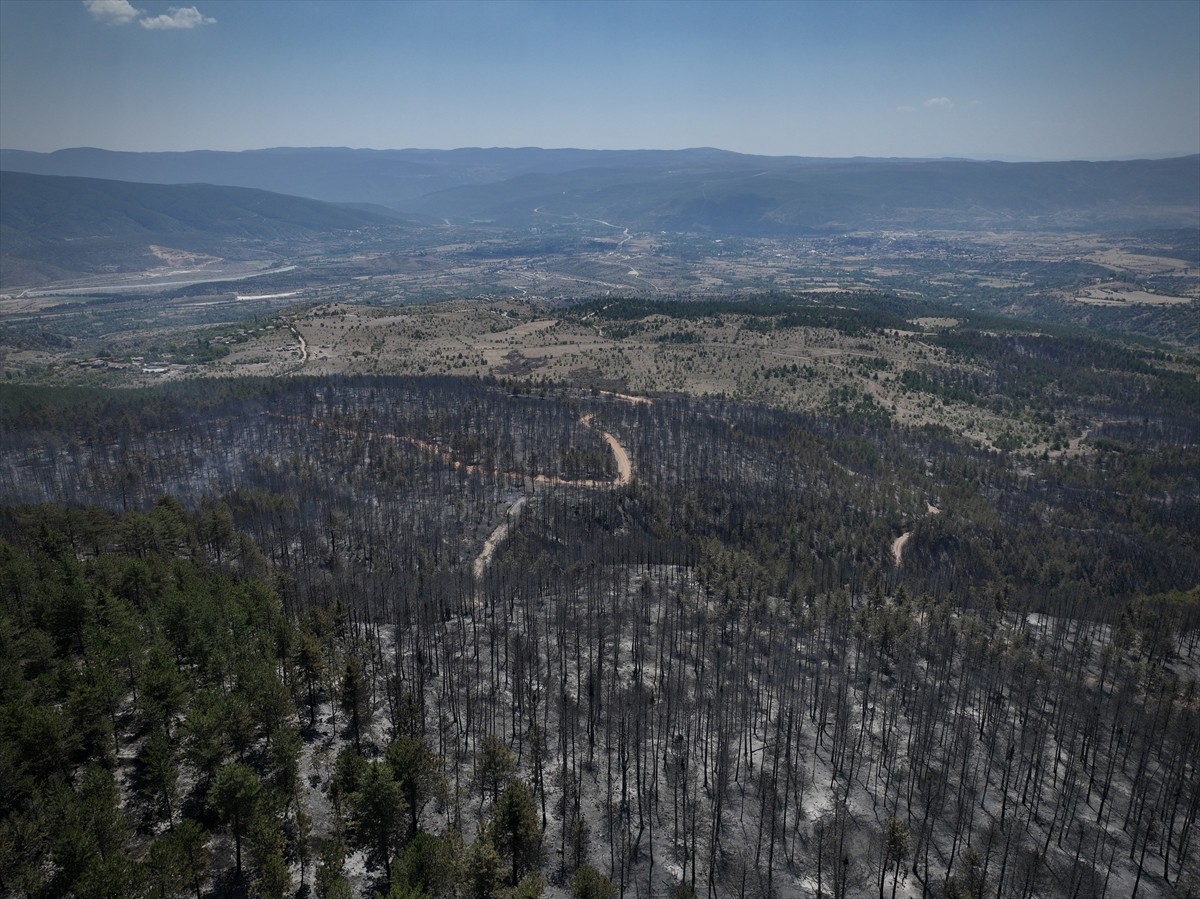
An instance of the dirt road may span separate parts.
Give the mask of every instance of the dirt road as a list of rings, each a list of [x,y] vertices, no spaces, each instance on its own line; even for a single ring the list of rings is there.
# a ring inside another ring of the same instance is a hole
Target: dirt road
[[[902,534],[893,541],[892,546],[892,552],[894,563],[897,568],[902,565],[904,548],[912,536],[913,532],[909,531]],[[937,515],[941,513],[941,509],[931,503],[927,502],[927,510],[930,515]]]
[[[485,542],[481,551],[473,563],[473,573],[476,580],[481,579],[497,548],[506,538],[510,529],[527,503],[527,497],[521,497],[506,510],[505,519],[494,529]]]
[[[597,430],[601,437],[605,440],[613,454],[617,466],[618,472],[616,480],[612,483],[616,486],[625,486],[632,482],[632,467],[630,458],[627,451],[612,434],[606,431]],[[580,425],[591,430],[595,430],[591,423],[594,417],[594,413],[589,413],[580,418]],[[605,483],[594,481],[577,482],[591,486],[597,486]]]
[[[587,489],[598,489],[628,486],[633,480],[632,463],[628,452],[613,434],[593,427],[594,413],[587,413],[579,419],[580,425],[599,434],[610,448],[617,467],[617,476],[613,479],[585,479],[575,480],[549,475],[539,475],[525,479],[536,485],[566,486]],[[501,543],[506,539],[511,528],[527,504],[528,497],[521,497],[506,510],[504,520],[491,532],[473,563],[472,569],[476,580],[480,579]],[[520,473],[486,469],[482,466],[453,459],[452,454],[435,444],[412,437],[385,432],[373,432],[372,436],[410,445],[440,457],[456,469],[478,474],[505,474],[512,477],[524,476]],[[308,361],[307,345],[300,333],[292,328],[300,343],[302,363]],[[620,396],[626,402],[650,402],[640,397]],[[275,413],[263,413],[283,418],[295,418],[291,416],[279,416]],[[352,434],[350,428],[335,428]],[[314,419],[309,422],[315,425],[323,424]]]
[[[626,486],[632,482],[632,464],[627,450],[611,433],[594,428],[592,424],[594,413],[587,413],[580,420],[581,426],[598,432],[610,448],[617,466],[617,476],[613,481],[595,480],[572,480],[551,476],[540,475],[532,479],[535,484],[545,484],[580,487],[590,489]],[[490,534],[472,565],[475,580],[481,579],[499,546],[505,540],[527,502],[528,497],[522,497],[506,510],[504,519]],[[628,401],[637,401],[637,398],[630,397]],[[428,448],[429,444],[418,444]]]

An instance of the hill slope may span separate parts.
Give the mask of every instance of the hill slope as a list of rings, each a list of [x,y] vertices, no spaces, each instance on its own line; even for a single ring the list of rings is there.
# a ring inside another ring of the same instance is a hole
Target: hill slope
[[[150,248],[156,244],[174,249],[236,258],[252,253],[259,256],[282,243],[293,245],[338,233],[376,227],[395,227],[395,221],[370,212],[258,190],[207,185],[159,185],[5,172],[0,173],[0,238],[0,281],[6,285],[39,283],[50,278],[89,273],[144,269],[161,261]]]

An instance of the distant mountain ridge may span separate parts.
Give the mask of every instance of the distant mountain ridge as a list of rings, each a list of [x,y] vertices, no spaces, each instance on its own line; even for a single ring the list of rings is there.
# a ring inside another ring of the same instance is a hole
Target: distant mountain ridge
[[[699,166],[669,170],[595,169],[558,174],[528,175],[493,184],[454,188],[408,203],[407,210],[459,220],[488,221],[513,227],[546,225],[575,218],[601,220],[640,230],[686,231],[749,236],[779,236],[872,229],[1035,230],[1105,230],[1168,227],[1200,227],[1200,156],[1127,162],[1004,163],[940,160],[857,160],[781,163],[755,169]]]
[[[396,228],[397,220],[372,212],[254,189],[207,185],[163,185],[72,177],[39,175],[0,171],[0,277],[4,284],[35,284],[50,279],[108,271],[136,271],[160,264],[151,245],[230,258],[268,255],[279,248],[365,228]]]
[[[452,150],[382,150],[339,148],[276,148],[242,151],[130,152],[85,148],[74,148],[45,153],[0,149],[0,170],[165,184],[204,183],[256,188],[332,202],[373,203],[397,206],[408,200],[448,188],[491,183],[531,173],[550,174],[595,167],[638,168],[699,162],[735,166],[739,160],[760,159],[709,148],[674,151],[626,151],[528,148],[463,148]]]
[[[752,156],[710,148],[629,151],[525,148],[465,148],[453,150],[371,150],[340,148],[280,148],[239,152],[132,153],[79,148],[47,153],[0,150],[0,169],[50,175],[96,177],[147,183],[207,183],[253,188],[342,203],[373,203],[435,219],[527,228],[595,218],[637,229],[756,235],[778,235],[876,228],[957,229],[1124,229],[1154,227],[1200,227],[1200,155],[1157,160],[1006,163],[951,159],[834,159]]]

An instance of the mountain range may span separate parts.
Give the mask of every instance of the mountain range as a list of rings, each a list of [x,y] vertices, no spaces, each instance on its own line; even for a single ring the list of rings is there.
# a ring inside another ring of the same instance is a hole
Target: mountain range
[[[47,153],[0,150],[0,170],[168,184],[206,183],[259,189],[338,203],[372,203],[434,219],[524,227],[550,224],[557,217],[605,220],[634,228],[755,234],[850,230],[875,227],[986,229],[1110,229],[1200,226],[1200,155],[1159,160],[1012,163],[945,159],[829,159],[753,156],[709,148],[619,151],[527,148],[467,148],[452,150],[373,150],[338,148],[284,148],[237,152],[132,153],[79,148]]]
[[[245,151],[125,152],[88,148],[73,148],[47,153],[0,149],[0,170],[165,184],[204,183],[256,188],[333,202],[376,203],[403,209],[404,202],[449,188],[493,183],[528,174],[554,174],[590,168],[653,169],[689,164],[704,164],[729,168],[772,157],[750,157],[710,148],[676,151],[619,151],[527,148],[464,148],[452,150],[381,150],[338,148],[277,148]]]
[[[136,266],[153,242],[227,257],[249,244],[298,240],[368,227],[397,226],[397,217],[433,223],[547,230],[596,222],[637,231],[776,237],[887,229],[926,230],[1125,231],[1149,228],[1200,229],[1200,155],[1157,160],[1012,163],[948,159],[827,159],[751,156],[713,149],[619,151],[525,148],[384,151],[338,148],[285,148],[239,152],[132,153],[79,148],[51,153],[0,150],[0,203],[5,283],[94,270],[101,265]]]
[[[573,218],[600,219],[631,228],[751,236],[779,236],[887,228],[984,230],[1105,230],[1150,227],[1186,227],[1200,225],[1200,156],[1175,159],[1127,162],[1005,163],[956,160],[772,160],[762,166],[705,164],[594,168],[561,173],[530,174],[488,184],[448,189],[407,202],[404,207],[410,213],[525,227]]]

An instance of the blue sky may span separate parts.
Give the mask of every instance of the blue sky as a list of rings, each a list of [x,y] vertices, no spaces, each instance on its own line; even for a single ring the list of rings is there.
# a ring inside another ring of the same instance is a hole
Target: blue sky
[[[44,151],[80,145],[126,150],[245,149],[278,146],[426,147],[495,146],[662,148],[709,146],[750,153],[815,156],[955,156],[1008,159],[1104,159],[1200,152],[1200,1],[1158,2],[635,2],[371,2],[172,0],[0,0],[0,147]]]

